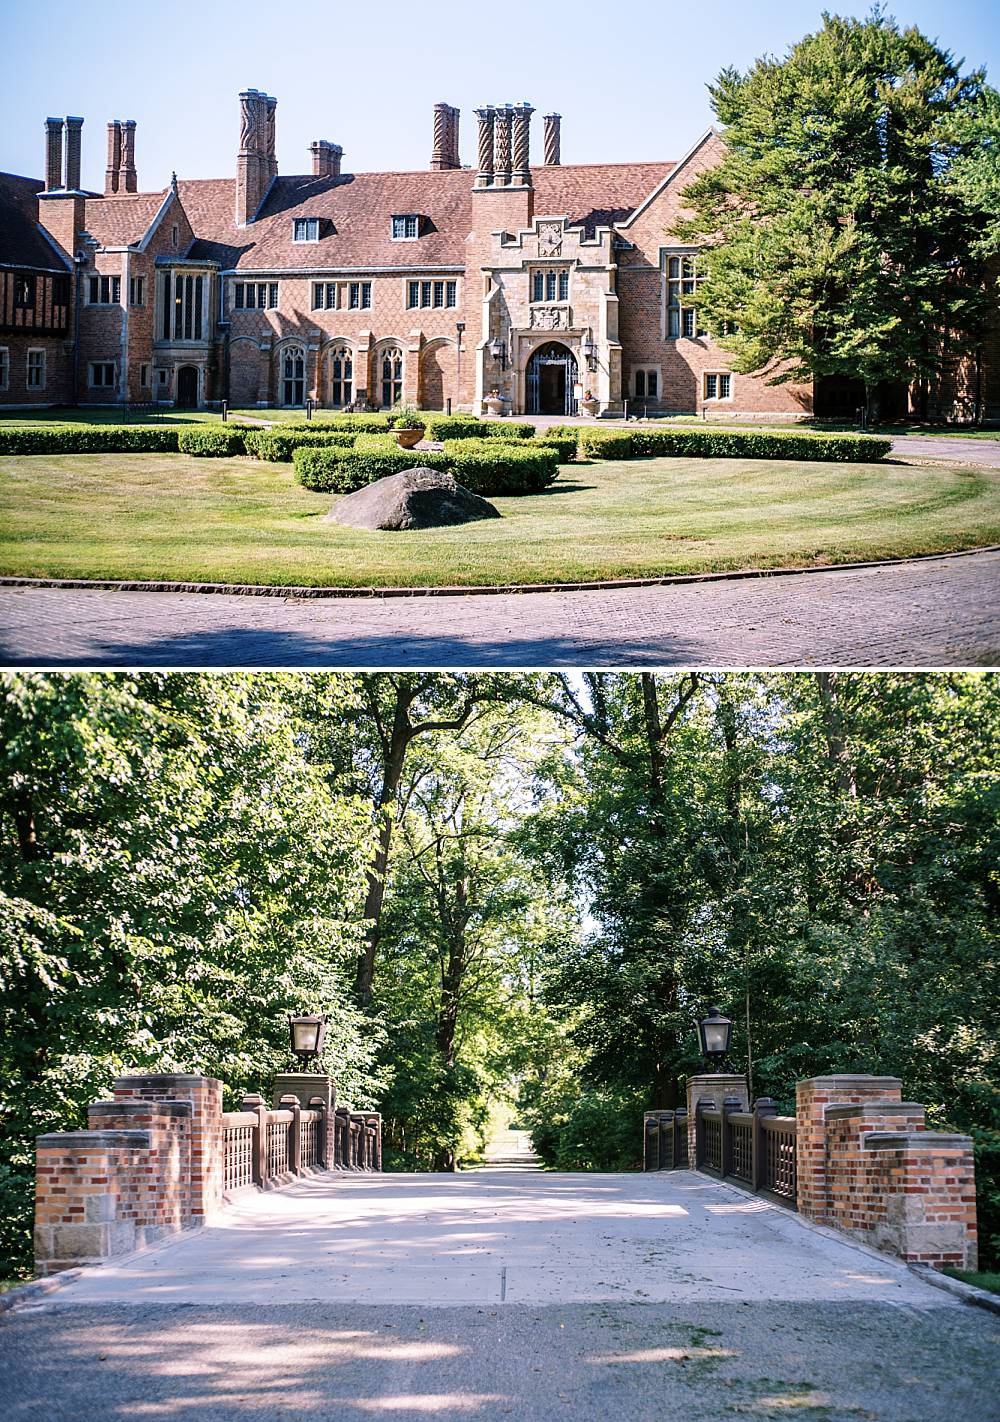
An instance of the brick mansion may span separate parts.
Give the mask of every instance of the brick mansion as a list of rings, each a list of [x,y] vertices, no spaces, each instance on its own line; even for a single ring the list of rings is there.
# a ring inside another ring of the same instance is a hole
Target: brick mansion
[[[322,139],[311,144],[311,173],[279,177],[275,143],[276,99],[252,89],[241,94],[239,143],[230,177],[173,181],[165,191],[139,190],[134,121],[110,122],[104,194],[81,187],[82,118],[46,119],[44,180],[0,174],[0,406],[136,403],[196,407],[227,402],[232,406],[388,407],[401,399],[426,409],[482,410],[485,398],[496,394],[511,413],[568,415],[588,395],[602,414],[723,411],[745,416],[851,415],[863,401],[863,387],[847,380],[777,386],[732,371],[684,298],[697,290],[696,251],[669,238],[685,186],[718,159],[721,139],[710,131],[679,161],[601,164],[561,164],[559,114],[542,118],[542,162],[531,162],[531,105],[479,108],[476,165],[460,164],[458,110],[442,102],[434,107],[431,159],[427,171],[353,174],[342,170],[342,147]],[[1000,355],[995,340],[937,390],[887,392],[892,413],[966,419],[1000,414]]]

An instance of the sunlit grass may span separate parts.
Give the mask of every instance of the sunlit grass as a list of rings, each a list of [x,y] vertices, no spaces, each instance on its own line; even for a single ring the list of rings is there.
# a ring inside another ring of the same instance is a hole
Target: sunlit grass
[[[419,533],[370,533],[341,527],[325,518],[336,499],[298,486],[291,466],[240,459],[210,460],[178,455],[105,454],[0,457],[0,573],[19,576],[347,586],[429,586],[555,583],[786,566],[819,567],[829,563],[949,551],[1000,542],[1000,470],[910,464],[858,465],[731,460],[657,459],[562,466],[556,485],[538,496],[495,499],[503,518]]]

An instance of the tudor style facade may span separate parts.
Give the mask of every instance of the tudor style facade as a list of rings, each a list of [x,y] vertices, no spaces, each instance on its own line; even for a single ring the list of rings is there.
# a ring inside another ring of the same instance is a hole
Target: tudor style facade
[[[460,167],[458,110],[435,105],[431,166],[424,172],[344,173],[341,147],[323,139],[312,144],[310,174],[279,178],[275,150],[276,100],[253,89],[240,94],[240,138],[234,178],[172,182],[165,191],[139,192],[133,121],[109,123],[105,193],[86,193],[79,182],[83,119],[46,119],[45,183],[0,174],[0,405],[150,403],[195,407],[227,400],[233,407],[413,403],[427,409],[482,409],[493,393],[510,413],[570,414],[581,395],[592,395],[601,414],[723,411],[746,418],[852,414],[863,396],[851,383],[776,386],[733,372],[684,299],[697,292],[696,252],[669,239],[684,187],[718,159],[720,139],[710,131],[678,162],[562,165],[559,117],[543,117],[543,162],[530,163],[530,104],[477,109],[477,165]],[[896,393],[897,411],[951,420],[1000,415],[1000,349],[995,339],[937,389]]]

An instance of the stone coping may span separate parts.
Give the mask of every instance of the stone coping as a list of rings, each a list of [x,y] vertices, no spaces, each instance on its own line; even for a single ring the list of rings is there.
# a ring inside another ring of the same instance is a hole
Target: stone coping
[[[857,1103],[831,1104],[826,1107],[825,1112],[827,1120],[840,1119],[888,1114],[903,1114],[923,1116],[925,1108],[921,1103],[889,1101],[868,1101]]]
[[[868,1149],[893,1149],[912,1145],[929,1149],[938,1148],[971,1149],[973,1144],[971,1137],[965,1135],[921,1130],[910,1132],[869,1132],[863,1138]]]
[[[173,1083],[188,1084],[202,1083],[213,1086],[222,1086],[221,1080],[198,1074],[176,1073],[165,1073],[163,1074],[131,1074],[118,1077],[115,1081],[115,1087],[121,1087],[135,1084],[146,1085],[164,1085]]]
[[[97,1129],[50,1133],[36,1138],[36,1149],[41,1150],[53,1150],[70,1151],[99,1148],[116,1149],[149,1149],[151,1145],[151,1132],[145,1129]]]
[[[102,1101],[93,1103],[87,1108],[89,1114],[104,1115],[119,1115],[132,1111],[151,1112],[168,1116],[191,1118],[193,1113],[192,1102],[185,1100],[155,1100],[135,1098],[112,1101]]]
[[[861,1073],[855,1074],[842,1074],[826,1076],[818,1076],[804,1079],[798,1082],[798,1086],[808,1085],[813,1086],[821,1085],[839,1088],[865,1085],[882,1084],[888,1087],[902,1087],[902,1079],[890,1076],[879,1076]]]

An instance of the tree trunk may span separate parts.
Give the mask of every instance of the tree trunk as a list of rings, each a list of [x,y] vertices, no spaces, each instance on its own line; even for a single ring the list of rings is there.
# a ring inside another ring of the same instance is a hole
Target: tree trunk
[[[854,769],[847,745],[843,713],[836,673],[820,672],[815,673],[819,696],[827,750],[827,758],[841,793],[857,799],[857,788]]]

